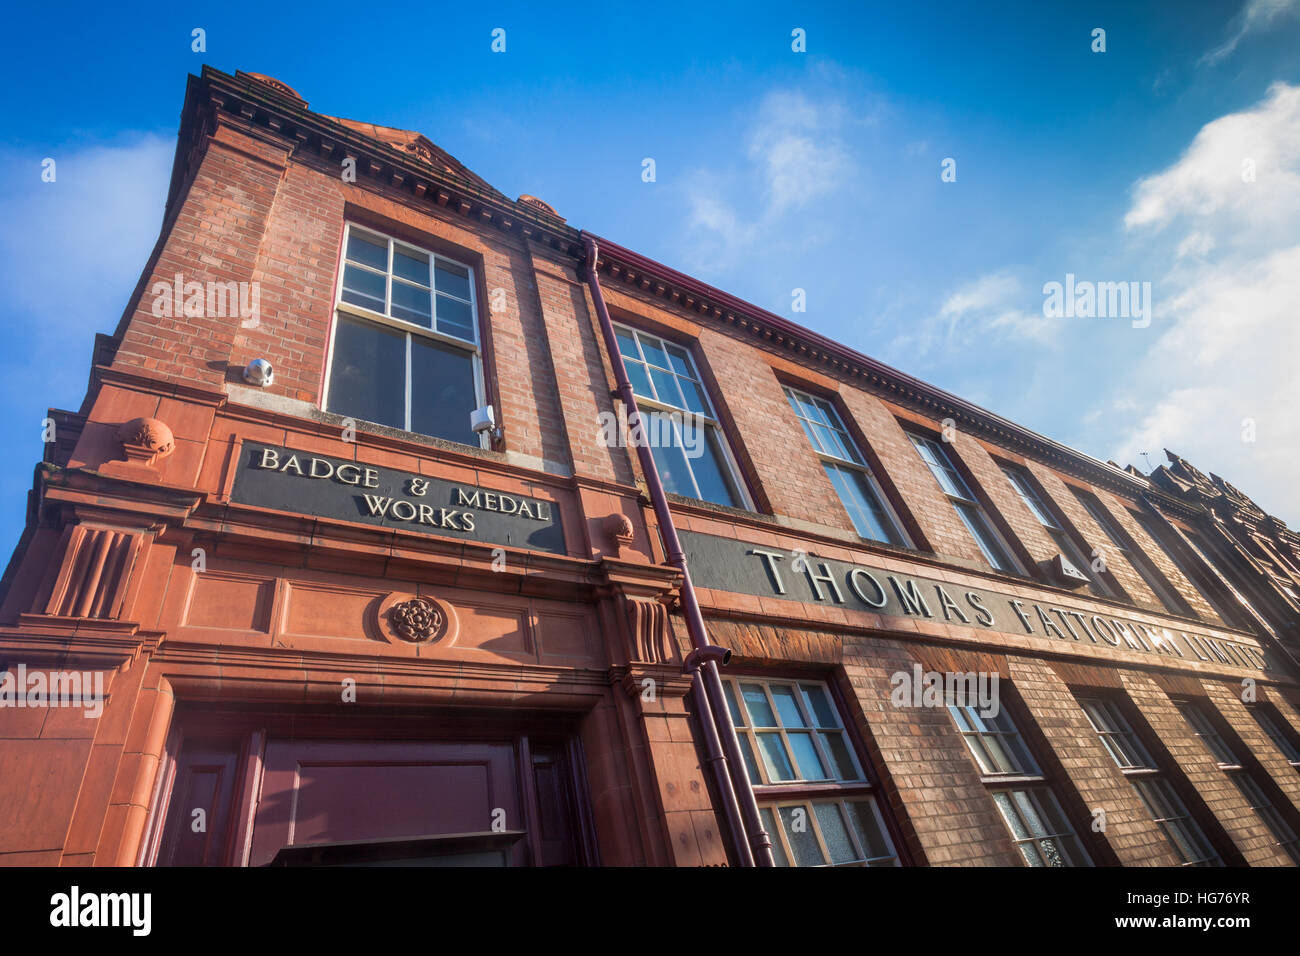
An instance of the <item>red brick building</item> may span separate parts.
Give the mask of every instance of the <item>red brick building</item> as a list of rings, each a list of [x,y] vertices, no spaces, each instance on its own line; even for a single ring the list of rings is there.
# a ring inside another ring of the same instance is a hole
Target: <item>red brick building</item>
[[[386,859],[550,865],[744,865],[771,848],[776,863],[906,865],[1291,865],[1300,859],[1300,698],[1295,661],[1295,551],[1279,562],[1273,591],[1243,587],[1226,552],[1188,544],[1212,508],[1168,484],[1097,461],[612,243],[578,231],[540,199],[504,196],[421,135],[317,114],[288,86],[266,77],[206,70],[189,82],[161,237],[115,332],[98,338],[86,399],[79,411],[53,411],[24,534],[5,576],[0,630],[0,862],[45,865],[244,865]],[[711,643],[731,650],[728,664],[692,650],[695,606]],[[692,587],[673,561],[673,540],[686,551]]]

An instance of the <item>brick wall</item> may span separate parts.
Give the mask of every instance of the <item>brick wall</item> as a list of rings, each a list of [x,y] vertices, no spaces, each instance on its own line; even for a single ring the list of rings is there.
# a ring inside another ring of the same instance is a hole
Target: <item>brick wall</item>
[[[775,513],[852,533],[853,527],[784,394],[778,380],[760,351],[727,335],[706,329],[700,335],[700,350],[718,390],[715,400],[724,406],[734,426],[729,436],[738,455],[749,466],[751,486]]]
[[[1071,689],[1054,668],[1044,661],[1014,655],[1008,660],[1014,686],[1061,765],[1067,779],[1064,783],[1075,790],[1090,814],[1104,811],[1105,829],[1098,835],[1104,838],[1122,865],[1178,866],[1180,861],[1150,817],[1138,795],[1103,746]],[[1097,689],[1084,686],[1075,689],[1084,694]]]
[[[268,143],[222,125],[213,136],[119,346],[114,365],[139,369],[168,380],[214,384],[225,380],[240,319],[180,316],[160,317],[153,315],[155,283],[172,286],[178,273],[185,282],[252,282],[256,277],[259,253],[288,159],[288,146]],[[281,301],[278,289],[271,300],[278,307]]]

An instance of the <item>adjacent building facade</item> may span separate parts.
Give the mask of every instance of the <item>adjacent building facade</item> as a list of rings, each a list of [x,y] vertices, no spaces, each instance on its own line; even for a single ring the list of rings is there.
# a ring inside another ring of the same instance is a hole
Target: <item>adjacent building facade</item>
[[[726,807],[750,787],[778,865],[1295,865],[1300,859],[1300,569],[1297,536],[1230,486],[1178,460],[1148,477],[1097,461],[615,244],[578,231],[542,200],[503,195],[420,134],[316,114],[293,89],[266,76],[206,70],[189,81],[162,233],[117,330],[98,339],[83,407],[50,413],[23,536],[5,575],[0,631],[0,863],[44,865],[259,865],[386,860],[533,865],[740,865],[758,828]],[[720,685],[746,773],[722,771],[713,737],[728,721],[701,712],[684,609],[697,601],[711,642],[731,651]],[[651,500],[660,484],[693,581],[690,599]],[[637,415],[614,390],[621,371],[631,384]],[[636,445],[650,445],[657,482],[643,471]],[[596,288],[614,331],[605,337]]]

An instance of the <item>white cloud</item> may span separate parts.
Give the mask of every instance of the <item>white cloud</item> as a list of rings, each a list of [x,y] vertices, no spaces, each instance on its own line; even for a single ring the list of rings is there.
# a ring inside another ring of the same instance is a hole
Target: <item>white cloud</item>
[[[1027,289],[1019,277],[1008,269],[981,276],[950,293],[936,313],[899,333],[887,348],[888,354],[918,357],[940,348],[952,352],[977,341],[984,343],[993,340],[1052,348],[1057,348],[1064,324],[1062,320],[1048,318],[1042,311],[1043,296],[1035,290]]]
[[[1188,221],[1216,242],[1222,238],[1218,233],[1249,242],[1259,242],[1261,229],[1276,237],[1278,230],[1289,235],[1300,207],[1300,88],[1277,82],[1258,106],[1217,119],[1204,126],[1175,165],[1137,182],[1133,204],[1123,220],[1128,229],[1151,227],[1158,230]]]
[[[1300,348],[1296,306],[1300,299],[1300,88],[1276,83],[1257,106],[1207,122],[1175,165],[1138,182],[1124,225],[1168,262],[1151,331],[1163,330],[1144,356],[1142,375],[1126,380],[1123,400],[1112,403],[1102,420],[1116,437],[1111,456],[1121,463],[1138,463],[1144,450],[1157,460],[1163,447],[1178,452],[1203,470],[1217,472],[1270,510],[1296,523],[1295,478],[1300,472],[1300,380],[1293,365]],[[1240,173],[1242,155],[1258,157],[1256,182],[1243,182]],[[1254,441],[1245,441],[1247,419],[1253,423]]]
[[[1206,233],[1200,232],[1192,232],[1183,239],[1178,246],[1176,254],[1179,259],[1187,256],[1204,257],[1213,250],[1215,243],[1214,237]]]
[[[802,92],[772,90],[762,100],[744,138],[744,167],[727,170],[697,170],[687,182],[688,223],[700,254],[714,258],[716,268],[733,263],[760,242],[778,234],[787,243],[824,238],[792,226],[791,218],[821,200],[843,194],[856,170],[844,137],[849,125],[872,122],[871,117],[850,116],[836,95],[817,100]]]
[[[0,156],[7,226],[0,233],[5,288],[10,304],[32,311],[57,328],[90,320],[99,330],[112,330],[125,304],[125,294],[133,288],[159,232],[176,141],[150,135],[137,135],[118,145],[69,150],[51,149],[48,153],[7,151]],[[57,161],[55,182],[43,183],[39,177],[44,154]]]
[[[1233,33],[1225,43],[1203,56],[1200,63],[1214,65],[1232,53],[1244,38],[1263,31],[1278,21],[1300,10],[1300,0],[1248,0],[1247,4],[1234,20],[1235,27]]]
[[[35,151],[7,150],[0,154],[0,199],[6,210],[5,230],[0,230],[0,278],[9,308],[10,349],[0,360],[1,393],[11,402],[43,411],[48,405],[78,406],[87,381],[89,359],[94,333],[114,330],[159,234],[175,142],[155,135],[133,135],[114,145]],[[56,161],[54,182],[41,182],[41,161],[47,155]]]
[[[838,189],[850,165],[839,131],[843,124],[843,109],[837,102],[815,103],[802,93],[775,91],[767,95],[761,104],[757,121],[751,133],[748,151],[749,158],[761,168],[769,207],[768,215],[776,216],[791,208],[797,208],[816,198],[833,193]]]

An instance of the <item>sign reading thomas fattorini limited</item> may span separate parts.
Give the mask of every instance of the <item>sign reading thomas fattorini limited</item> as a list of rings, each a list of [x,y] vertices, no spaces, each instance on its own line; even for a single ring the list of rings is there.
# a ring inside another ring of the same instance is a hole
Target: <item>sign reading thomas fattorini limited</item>
[[[244,442],[231,495],[236,502],[290,512],[403,529],[562,554],[565,550],[562,526],[552,502],[283,447]]]
[[[1209,636],[1178,626],[1156,626],[1095,606],[1088,609],[964,586],[888,571],[865,564],[850,564],[685,530],[679,533],[695,585],[720,591],[845,607],[891,617],[912,617],[1043,638],[1252,669],[1271,669],[1263,651],[1253,644]]]

